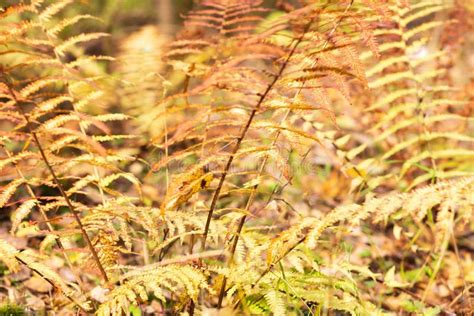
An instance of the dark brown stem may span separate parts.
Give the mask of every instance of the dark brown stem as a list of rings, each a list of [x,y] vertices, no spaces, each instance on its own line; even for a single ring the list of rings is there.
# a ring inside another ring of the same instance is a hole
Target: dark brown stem
[[[224,182],[232,164],[234,158],[240,147],[242,142],[246,135],[258,110],[267,97],[274,86],[281,77],[291,58],[294,54],[299,44],[300,44],[313,21],[312,18],[307,25],[302,35],[298,39],[280,68],[278,72],[267,87],[263,94],[261,94],[260,98],[252,111],[233,148],[219,181],[219,183],[214,193],[204,229],[203,238],[202,249],[205,250],[207,237],[208,236],[209,228],[213,213],[216,207]],[[243,220],[245,222],[245,215]]]
[[[97,252],[94,247],[83,225],[78,212],[73,205],[66,193],[48,159],[40,142],[36,132],[31,129],[31,122],[23,109],[19,103],[12,88],[8,85],[9,90],[12,97],[15,102],[15,104],[24,118],[26,122],[26,128],[29,134],[31,134],[35,142],[43,160],[45,163],[54,181],[72,214],[73,214],[74,218],[89,249],[96,263],[105,282],[109,284],[109,280],[107,276],[106,272],[101,263],[98,256]]]
[[[71,270],[74,276],[78,283],[79,287],[82,292],[83,285],[82,281],[78,274],[76,270],[73,266],[68,256],[62,243],[59,237],[55,239],[55,241],[63,256],[68,266]],[[45,223],[48,230],[54,235],[54,229],[50,222],[50,219],[46,213],[42,208],[38,206],[39,213],[40,213]],[[33,199],[38,200],[38,198],[34,192],[30,184],[26,183],[26,187],[29,194]],[[15,161],[12,162],[18,175],[23,179],[25,178],[21,170]],[[3,149],[9,158],[12,158],[10,151],[5,148]]]
[[[236,249],[238,241],[246,219],[246,214],[240,220],[231,250],[230,262],[232,262]],[[303,39],[305,35],[308,31],[310,27],[313,22],[314,18],[312,18],[305,28],[301,36],[296,43],[282,68],[285,67],[294,52]],[[220,292],[218,302],[218,309],[221,308],[226,286],[227,279],[224,277],[223,283]],[[253,188],[253,189],[251,194],[247,202],[246,209],[244,210],[248,210],[253,200],[258,184]],[[330,32],[330,35],[335,32],[342,20],[342,16]],[[260,174],[262,173],[268,158],[268,154],[263,161],[260,170]],[[295,247],[304,241],[306,237],[303,237],[299,242],[289,249],[287,253],[291,251]],[[347,12],[353,4],[354,1],[352,0],[346,8],[344,12]],[[273,265],[271,265],[262,275],[259,279],[260,280],[264,275],[270,271]],[[281,132],[278,132],[275,136],[273,144],[275,144]],[[305,159],[311,150],[310,148],[305,155]],[[324,42],[324,48],[326,48],[328,41]],[[302,87],[301,87],[297,94],[301,93]],[[272,197],[275,192],[275,189],[272,193]],[[287,113],[288,116],[290,110]],[[286,183],[288,184],[291,180]],[[279,76],[282,72],[281,70]]]
[[[268,87],[265,93],[260,100],[256,107],[256,110],[264,100],[266,96],[283,73],[291,58],[299,45],[303,40],[306,34],[309,30],[315,18],[312,18],[306,25],[304,30],[300,37],[296,41],[287,57],[285,61],[282,65],[279,72],[272,82]],[[233,259],[239,239],[239,238],[247,217],[247,215],[245,215],[240,219],[230,252],[230,256],[229,260],[230,264],[233,260]],[[223,283],[221,287],[218,299],[218,303],[217,308],[220,309],[222,305],[223,298],[225,294],[226,288],[227,278],[224,277]],[[245,210],[248,210],[253,202],[258,185],[257,183],[254,187],[247,201]],[[268,155],[264,159],[259,170],[259,174],[263,173],[264,168],[268,159]],[[275,137],[273,143],[274,144],[279,137],[280,133],[278,132]],[[251,122],[247,124],[250,125]]]

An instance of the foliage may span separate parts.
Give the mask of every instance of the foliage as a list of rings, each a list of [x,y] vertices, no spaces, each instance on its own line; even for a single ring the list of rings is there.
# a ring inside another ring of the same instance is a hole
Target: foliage
[[[222,311],[239,314],[328,314],[375,315],[403,311],[428,314],[472,311],[473,267],[472,244],[474,193],[472,96],[468,85],[457,85],[457,61],[467,53],[462,29],[472,25],[472,11],[462,2],[415,0],[279,1],[273,8],[262,1],[201,0],[183,17],[184,24],[173,40],[161,33],[159,26],[148,24],[120,35],[120,24],[114,25],[109,2],[84,4],[71,0],[9,1],[0,13],[0,206],[8,218],[0,224],[0,256],[9,272],[4,272],[5,288],[17,293],[18,304],[55,311],[120,315],[140,312],[204,314]],[[150,11],[151,1],[142,4]]]
[[[23,307],[12,304],[6,303],[8,304],[2,304],[0,307],[0,315],[7,315],[18,316],[25,315],[25,312]]]

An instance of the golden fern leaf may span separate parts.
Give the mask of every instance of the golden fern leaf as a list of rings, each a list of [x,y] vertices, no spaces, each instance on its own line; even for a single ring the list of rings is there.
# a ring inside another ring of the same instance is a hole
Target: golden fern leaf
[[[37,205],[38,201],[34,199],[33,199],[26,201],[19,206],[12,214],[11,216],[12,226],[11,231],[12,233],[16,231],[21,222],[29,215],[33,208]]]
[[[246,1],[242,2],[236,1],[205,1],[200,4],[205,8],[194,11],[187,15],[186,25],[204,27],[216,31],[223,35],[230,34],[234,35],[238,33],[243,33],[251,31],[255,28],[254,24],[262,19],[260,16],[256,15],[260,12],[266,12],[267,10],[261,7],[262,1]]]
[[[35,261],[34,254],[27,252],[29,251],[20,252],[8,243],[2,239],[0,239],[0,252],[2,256],[1,259],[13,272],[17,271],[19,268],[19,264],[21,263],[27,266],[28,268],[37,273],[44,279],[68,297],[71,297],[74,291],[68,286],[58,274],[42,263]]]
[[[30,254],[18,253],[17,255],[17,259],[21,260],[26,266],[32,270],[37,273],[43,278],[54,285],[58,290],[67,295],[70,296],[73,294],[73,290],[69,287],[59,275],[50,268],[44,264],[39,262],[35,261]]]
[[[62,20],[53,27],[48,30],[47,32],[50,36],[55,37],[67,27],[73,25],[75,25],[78,21],[86,19],[89,20],[95,20],[100,21],[100,19],[94,16],[86,14],[82,15],[78,15],[70,18],[66,18]]]
[[[277,315],[279,316],[286,315],[285,301],[283,299],[283,295],[278,290],[274,289],[269,289],[264,295],[265,299],[270,307],[271,311],[273,315]]]
[[[61,11],[62,9],[74,1],[72,0],[62,0],[51,4],[43,10],[41,12],[38,16],[39,19],[47,22],[48,21],[55,15]]]
[[[12,196],[21,185],[25,183],[25,179],[15,179],[2,188],[0,195],[0,207],[2,207],[3,208]]]
[[[443,50],[436,51],[429,43],[429,33],[449,21],[435,20],[436,13],[448,10],[449,6],[441,1],[421,1],[411,6],[392,6],[395,24],[386,28],[377,30],[380,44],[381,59],[365,72],[369,80],[369,87],[380,94],[366,111],[377,121],[368,132],[369,140],[359,146],[348,151],[346,156],[350,161],[358,157],[361,161],[356,167],[362,170],[376,159],[378,163],[368,168],[368,185],[379,186],[380,180],[391,175],[408,181],[407,189],[433,178],[458,174],[469,174],[469,169],[460,164],[457,170],[450,167],[445,168],[444,162],[454,159],[458,160],[469,159],[469,155],[457,157],[455,153],[467,149],[472,140],[466,129],[454,131],[449,126],[456,120],[469,122],[469,118],[458,114],[465,105],[462,101],[454,99],[443,68],[438,66],[439,59],[447,54]],[[364,159],[364,152],[379,145],[385,151],[370,159]],[[367,53],[362,58],[368,60],[373,54]],[[447,107],[453,107],[454,114],[448,112]],[[402,163],[401,170],[397,167]]]
[[[267,264],[272,265],[280,260],[290,251],[303,242],[310,248],[315,247],[321,235],[327,228],[332,227],[337,223],[346,221],[352,226],[358,226],[361,220],[370,220],[375,223],[387,221],[389,217],[394,216],[398,218],[408,216],[420,221],[424,219],[429,211],[437,207],[442,214],[451,214],[458,212],[457,216],[466,220],[473,217],[472,209],[474,201],[474,197],[472,189],[474,185],[474,178],[470,177],[442,182],[417,189],[407,193],[396,193],[377,198],[369,195],[364,204],[349,204],[335,208],[322,218],[305,218],[301,223],[282,233],[270,242],[267,253]],[[437,243],[435,247],[439,248],[452,223],[446,222],[446,215],[440,216],[436,225]]]
[[[0,239],[0,249],[1,259],[12,272],[17,272],[19,269],[19,265],[20,267],[18,260],[15,258],[18,253],[17,249],[11,245],[6,241],[2,239]]]
[[[178,294],[184,298],[196,299],[200,290],[206,288],[206,278],[203,273],[199,270],[189,266],[180,266],[171,265],[162,267],[154,267],[150,270],[142,269],[135,272],[131,271],[123,277],[123,283],[108,294],[107,300],[99,306],[96,314],[105,316],[112,315],[120,315],[128,311],[130,305],[148,301],[149,293],[152,293],[159,301],[166,302],[168,296],[167,291]]]
[[[175,210],[190,199],[195,194],[200,191],[205,189],[209,186],[213,179],[212,173],[205,172],[198,164],[190,170],[182,174],[177,176],[172,180],[170,188],[160,208],[163,215],[169,210]]]
[[[87,107],[92,101],[96,111],[106,100],[99,76],[86,77],[87,71],[83,71],[84,63],[111,59],[103,56],[79,57],[70,65],[59,56],[70,50],[75,54],[80,55],[82,50],[76,49],[79,44],[106,36],[106,33],[81,33],[64,40],[56,36],[64,28],[73,25],[87,16],[81,16],[70,19],[60,19],[59,24],[53,25],[52,21],[62,15],[62,11],[71,1],[54,1],[42,7],[37,0],[32,6],[33,14],[18,16],[19,24],[18,32],[5,33],[5,42],[14,47],[22,47],[18,58],[6,58],[6,72],[2,73],[2,93],[8,96],[6,102],[2,97],[2,106],[0,112],[13,110],[24,118],[16,127],[20,137],[15,136],[11,130],[6,132],[12,143],[13,148],[24,148],[19,153],[15,153],[4,164],[11,164],[24,175],[24,179],[40,177],[47,179],[40,181],[28,181],[30,192],[36,186],[45,184],[53,188],[53,192],[60,193],[60,197],[54,196],[44,205],[39,205],[39,211],[47,212],[58,207],[66,206],[73,214],[77,225],[81,227],[81,212],[91,208],[84,206],[91,202],[95,203],[106,202],[108,195],[121,195],[114,189],[117,179],[124,178],[139,184],[132,175],[120,171],[116,164],[126,158],[116,156],[109,144],[100,144],[128,137],[129,136],[111,135],[110,123],[125,120],[127,116],[120,113],[97,115]],[[13,214],[14,230],[18,227],[34,205],[29,201],[21,205]],[[21,184],[17,181],[10,181],[2,193],[0,202],[3,206]],[[75,202],[70,200],[70,195],[80,190],[89,190],[95,186],[95,192],[85,197],[87,201]],[[84,229],[82,234],[87,243],[92,254],[98,257]],[[27,165],[30,161],[35,163],[30,166],[38,166],[38,159],[32,158],[39,158],[40,164],[44,164],[48,168],[35,170]],[[8,55],[17,53],[10,48],[1,48],[0,53]],[[81,182],[82,177],[88,178],[92,174],[95,181]],[[52,57],[44,53],[44,47],[55,53]],[[31,151],[40,156],[34,157],[26,154]],[[100,258],[95,258],[96,264],[101,268]],[[49,225],[46,213],[44,213],[45,221]],[[45,176],[44,171],[48,171],[50,176]],[[103,278],[108,279],[103,270]],[[27,73],[26,79],[21,73]],[[48,70],[42,69],[47,64]],[[104,176],[101,182],[99,176]]]
[[[94,245],[96,246],[101,264],[103,265],[105,269],[111,269],[117,265],[118,261],[119,255],[123,250],[118,244],[119,239],[112,230],[105,230],[102,225],[101,229],[93,241]]]
[[[64,42],[54,48],[55,52],[60,55],[64,55],[65,52],[71,47],[79,43],[86,42],[109,36],[109,34],[107,33],[98,32],[94,33],[87,33],[81,34],[71,37]]]

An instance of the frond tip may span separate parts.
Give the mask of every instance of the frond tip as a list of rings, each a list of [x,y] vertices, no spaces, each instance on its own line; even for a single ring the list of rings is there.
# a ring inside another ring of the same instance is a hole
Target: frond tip
[[[15,272],[19,271],[19,263],[17,259],[16,260],[16,256],[18,252],[16,248],[11,245],[6,241],[2,239],[0,239],[0,257],[2,261],[3,261],[10,271]]]
[[[169,265],[169,266],[137,269],[136,271],[129,272],[123,279],[123,284],[115,289],[109,294],[106,302],[102,304],[97,312],[98,316],[119,315],[123,313],[128,313],[130,305],[143,301],[147,301],[150,291],[158,299],[164,302],[167,300],[167,291],[179,296],[185,301],[188,299],[196,300],[200,290],[207,288],[206,279],[205,275],[198,269],[188,266]]]

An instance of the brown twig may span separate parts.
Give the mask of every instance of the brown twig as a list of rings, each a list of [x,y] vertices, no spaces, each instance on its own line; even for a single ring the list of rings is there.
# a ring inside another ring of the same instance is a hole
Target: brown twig
[[[240,234],[243,228],[247,216],[245,214],[240,220],[231,250],[230,261],[231,262],[235,253]],[[294,53],[298,45],[301,43],[312,24],[315,18],[312,18],[306,26],[302,34],[298,39],[289,56],[282,68],[285,67],[291,57]],[[223,283],[220,292],[218,302],[218,309],[221,308],[226,286],[227,279],[224,277]],[[248,210],[253,202],[258,186],[258,184],[253,187],[253,188],[248,200],[245,210]],[[269,157],[270,156],[266,155],[260,167],[259,175],[261,175],[265,167]],[[342,16],[337,23],[333,27],[329,34],[331,36],[335,31],[342,21]],[[272,146],[274,146],[280,135],[280,131],[278,131],[273,139]],[[348,11],[353,4],[352,0],[345,9],[344,13]],[[291,109],[288,109],[282,121],[286,120],[287,116],[291,113]],[[296,94],[299,95],[304,87],[304,83]],[[323,50],[326,49],[329,42],[327,41],[323,45]],[[305,158],[309,153],[311,149],[305,154]],[[275,189],[271,195],[272,197],[275,192]],[[290,183],[290,179],[285,186]],[[281,70],[280,76],[282,72]]]
[[[252,111],[233,148],[220,179],[217,187],[214,193],[205,226],[203,236],[203,240],[202,249],[205,249],[209,228],[213,213],[216,207],[224,182],[232,164],[233,160],[239,149],[243,140],[246,136],[249,129],[257,112],[277,82],[281,77],[294,53],[295,53],[296,49],[301,42],[309,27],[313,21],[313,18],[312,20],[308,23],[302,36],[298,38],[298,39],[280,68],[278,72],[262,94],[261,94],[259,99]]]
[[[266,96],[278,80],[282,75],[290,60],[294,54],[296,50],[299,45],[303,40],[306,34],[309,30],[315,18],[311,18],[309,22],[306,25],[301,35],[296,39],[294,44],[286,59],[280,68],[279,72],[274,78],[272,82],[268,87],[265,93],[260,100],[256,107],[256,110],[264,100]],[[233,243],[231,248],[229,262],[232,262],[236,249],[239,240],[239,236],[242,230],[246,220],[247,215],[243,215],[239,222],[237,229],[236,235],[234,237]],[[221,308],[227,282],[227,278],[223,278],[223,283],[221,287],[219,295],[217,308],[220,309]],[[248,210],[253,202],[258,184],[253,187],[253,188],[249,197],[246,204],[245,210]],[[268,160],[269,156],[266,155],[261,165],[259,170],[259,174],[262,174]],[[275,144],[281,132],[278,131],[273,141],[273,145]],[[285,116],[285,118],[289,114],[289,110]],[[249,119],[248,126],[249,126],[251,122]]]
[[[41,156],[47,167],[54,181],[72,214],[80,230],[83,237],[86,242],[105,282],[109,284],[109,280],[107,276],[106,272],[101,263],[98,256],[97,252],[94,247],[84,227],[80,218],[79,213],[75,208],[67,195],[54,170],[51,165],[46,155],[42,145],[38,137],[36,132],[31,129],[31,122],[23,109],[20,104],[13,90],[10,85],[7,85],[10,93],[14,101],[16,106],[19,110],[26,122],[26,128],[28,132],[33,138],[41,155]]]
[[[55,241],[63,256],[68,266],[71,270],[74,276],[78,283],[79,287],[82,291],[83,286],[82,281],[78,274],[76,270],[73,266],[59,237],[55,239]],[[38,206],[39,213],[40,213],[44,221],[49,233],[55,234],[54,229],[50,222],[52,221],[41,207]],[[26,182],[26,187],[29,194],[32,199],[38,200],[38,197],[37,197],[29,183]],[[13,164],[17,173],[21,178],[26,180],[23,173],[14,160],[12,164]],[[6,148],[3,149],[9,158],[12,158],[10,151]]]

